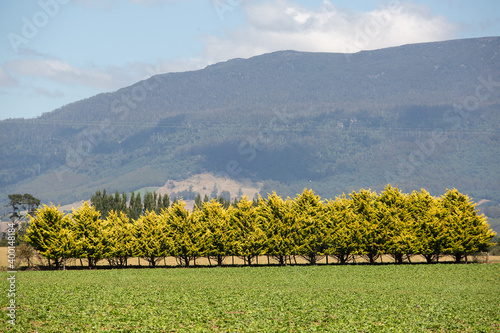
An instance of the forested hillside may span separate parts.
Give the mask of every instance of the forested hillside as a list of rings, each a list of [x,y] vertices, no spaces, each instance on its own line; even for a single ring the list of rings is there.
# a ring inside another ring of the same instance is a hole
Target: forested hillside
[[[380,190],[389,182],[408,192],[425,187],[435,196],[449,188],[456,188],[477,200],[488,199],[495,205],[500,201],[500,184],[498,173],[500,150],[500,38],[495,37],[410,45],[353,54],[312,53],[285,51],[219,63],[198,71],[162,74],[112,93],[102,94],[68,105],[35,119],[11,119],[0,122],[0,198],[5,201],[9,193],[30,193],[44,202],[67,203],[89,198],[97,189],[132,191],[147,186],[161,186],[169,180],[179,180],[205,172],[232,178],[264,182],[262,194],[273,191],[292,196],[307,187],[326,198],[361,188]]]

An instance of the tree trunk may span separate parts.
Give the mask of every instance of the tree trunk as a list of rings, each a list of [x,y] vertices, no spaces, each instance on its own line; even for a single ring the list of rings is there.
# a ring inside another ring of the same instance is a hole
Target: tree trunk
[[[411,255],[407,254],[406,256],[409,263],[411,264]]]
[[[403,262],[403,254],[396,253],[398,254],[394,254],[394,258],[396,263],[398,264],[402,264]]]

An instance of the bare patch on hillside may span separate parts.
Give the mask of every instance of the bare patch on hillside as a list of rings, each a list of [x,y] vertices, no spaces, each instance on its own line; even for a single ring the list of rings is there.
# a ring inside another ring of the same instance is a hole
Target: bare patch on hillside
[[[201,194],[202,198],[206,195],[210,196],[212,192],[216,189],[219,196],[223,191],[227,191],[231,194],[231,198],[246,195],[251,199],[255,197],[255,195],[259,193],[263,183],[261,182],[256,183],[249,180],[237,181],[233,179],[222,177],[217,177],[209,173],[204,173],[202,174],[195,175],[183,181],[168,180],[165,185],[159,188],[157,192],[162,195],[167,194],[171,196],[174,192],[177,193],[190,190]]]

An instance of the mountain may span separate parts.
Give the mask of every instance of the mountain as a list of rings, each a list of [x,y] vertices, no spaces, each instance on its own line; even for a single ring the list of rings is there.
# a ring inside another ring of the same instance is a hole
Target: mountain
[[[30,193],[44,202],[67,204],[90,196],[98,189],[132,191],[148,186],[163,186],[168,180],[180,181],[203,173],[262,184],[261,193],[276,190],[278,194],[293,196],[305,187],[312,188],[325,199],[365,187],[378,191],[389,182],[407,192],[424,187],[437,196],[454,187],[478,200],[500,201],[500,180],[498,170],[500,151],[500,37],[491,37],[409,45],[351,54],[281,51],[245,59],[235,59],[209,66],[202,70],[157,75],[112,93],[105,93],[70,104],[34,119],[8,119],[0,122],[0,198],[5,202],[9,193]]]

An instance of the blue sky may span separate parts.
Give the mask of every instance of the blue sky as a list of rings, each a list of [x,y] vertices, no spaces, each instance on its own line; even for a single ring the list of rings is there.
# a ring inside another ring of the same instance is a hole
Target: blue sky
[[[41,0],[31,1],[5,0],[0,3],[0,119],[36,117],[66,104],[104,92],[114,91],[155,74],[200,69],[210,64],[238,57],[246,58],[263,53],[286,49],[328,52],[354,52],[412,43],[487,36],[500,36],[500,0],[423,0],[419,1],[379,0],[338,1],[334,0],[100,0]]]

